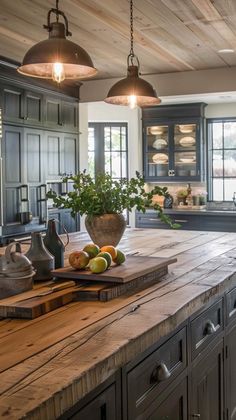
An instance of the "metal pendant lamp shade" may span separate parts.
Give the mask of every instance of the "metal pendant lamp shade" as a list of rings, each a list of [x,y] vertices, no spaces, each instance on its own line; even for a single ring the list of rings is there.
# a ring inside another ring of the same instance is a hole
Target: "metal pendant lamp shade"
[[[44,27],[49,33],[49,38],[36,44],[26,53],[21,66],[18,68],[18,72],[27,76],[50,79],[59,82],[65,79],[80,79],[93,77],[97,72],[90,57],[86,51],[78,45],[69,40],[65,37],[73,35],[68,31],[68,21],[64,13],[58,9],[58,0],[57,0],[56,9],[51,9],[48,13],[48,22]],[[56,14],[56,21],[51,23],[50,18],[51,13]],[[64,18],[65,24],[59,21],[59,14]]]
[[[157,96],[156,92],[150,83],[139,77],[139,66],[133,65],[129,65],[127,72],[127,77],[119,81],[111,87],[105,100],[108,103],[117,105],[132,106],[132,101],[135,100],[136,104],[141,107],[146,106],[157,105],[162,101]]]
[[[119,81],[113,85],[109,91],[107,96],[105,100],[106,103],[118,105],[128,105],[133,109],[136,105],[142,107],[146,106],[157,105],[161,103],[161,101],[152,85],[148,82],[139,76],[139,70],[140,66],[138,58],[134,53],[133,44],[133,0],[130,0],[130,52],[127,58],[127,77]]]

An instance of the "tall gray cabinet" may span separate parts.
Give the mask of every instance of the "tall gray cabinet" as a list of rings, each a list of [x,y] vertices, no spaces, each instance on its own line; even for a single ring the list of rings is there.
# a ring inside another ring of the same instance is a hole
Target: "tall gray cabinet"
[[[79,168],[79,154],[78,99],[64,93],[40,86],[34,85],[25,78],[18,80],[17,76],[8,78],[5,72],[1,73],[0,66],[0,105],[2,113],[3,132],[1,142],[1,155],[2,159],[1,184],[2,189],[1,200],[1,215],[2,213],[0,243],[6,243],[14,237],[26,236],[32,231],[45,229],[47,217],[56,217],[69,232],[79,230],[79,221],[72,218],[69,210],[55,209],[51,208],[49,203],[45,200],[46,191],[52,186],[59,192],[66,194],[66,189],[61,180],[63,174],[72,174],[77,172]]]

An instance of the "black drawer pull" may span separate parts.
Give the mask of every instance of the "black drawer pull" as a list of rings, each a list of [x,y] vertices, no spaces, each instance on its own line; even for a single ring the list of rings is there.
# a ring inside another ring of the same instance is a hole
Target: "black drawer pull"
[[[213,322],[212,321],[208,321],[206,324],[205,328],[204,329],[204,336],[209,335],[210,335],[216,332],[216,328]]]
[[[150,383],[153,384],[159,382],[165,381],[166,380],[171,376],[171,372],[170,372],[165,364],[166,363],[161,362],[153,371],[150,378]]]

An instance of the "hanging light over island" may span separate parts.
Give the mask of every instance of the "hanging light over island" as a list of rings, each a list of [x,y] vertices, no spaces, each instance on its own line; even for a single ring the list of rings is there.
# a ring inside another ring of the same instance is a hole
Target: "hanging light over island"
[[[59,0],[56,0],[56,7],[49,10],[47,18],[47,25],[43,26],[49,33],[49,38],[34,45],[25,55],[21,66],[17,69],[19,73],[27,76],[40,78],[51,79],[58,83],[59,83],[66,79],[85,79],[95,76],[97,72],[89,55],[84,49],[75,43],[65,38],[72,35],[68,28],[68,20],[64,13],[58,7]],[[56,15],[56,22],[51,22],[51,14]],[[58,21],[60,16],[64,19],[64,23]]]
[[[157,94],[155,90],[149,82],[140,77],[140,65],[138,57],[134,54],[133,41],[133,0],[130,0],[130,52],[127,58],[127,77],[119,81],[113,85],[109,91],[107,96],[105,102],[110,104],[119,105],[130,106],[131,110],[137,106],[141,107],[146,106],[158,105],[161,101]]]

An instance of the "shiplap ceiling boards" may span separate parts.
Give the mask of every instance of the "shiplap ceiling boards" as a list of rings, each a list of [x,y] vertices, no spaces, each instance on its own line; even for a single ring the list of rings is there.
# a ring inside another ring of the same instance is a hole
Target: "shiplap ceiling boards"
[[[198,70],[234,66],[236,65],[236,52],[223,53],[219,50],[230,49],[236,51],[236,0],[134,0],[135,49],[142,65],[142,74],[166,73],[179,71]],[[126,53],[129,49],[129,0],[61,0],[61,6],[65,11],[73,34],[72,41],[76,42],[89,52],[98,71],[96,78],[122,77],[126,71]],[[28,49],[34,44],[46,38],[43,26],[49,7],[55,7],[55,0],[0,0],[0,55],[13,59],[20,62]]]

